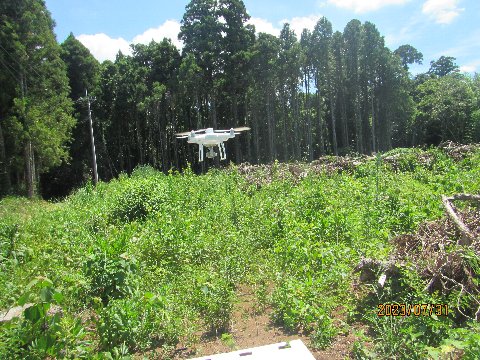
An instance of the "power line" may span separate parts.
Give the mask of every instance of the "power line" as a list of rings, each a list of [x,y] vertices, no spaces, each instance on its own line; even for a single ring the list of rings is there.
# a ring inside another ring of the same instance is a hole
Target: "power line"
[[[12,54],[10,54],[8,50],[6,50],[0,43],[0,47],[12,60],[17,63],[17,64],[21,69],[22,65]],[[41,77],[40,73],[30,64],[28,63],[26,63],[27,66],[37,74],[37,76]]]
[[[0,57],[0,62],[7,70],[12,76],[16,81],[20,81],[19,80],[12,71],[9,67],[8,62],[7,64],[3,62],[3,61]],[[15,68],[14,71],[16,71]]]

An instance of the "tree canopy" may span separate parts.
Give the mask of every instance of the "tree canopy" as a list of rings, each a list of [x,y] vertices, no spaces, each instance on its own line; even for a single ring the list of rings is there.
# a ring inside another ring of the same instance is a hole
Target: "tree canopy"
[[[99,64],[85,47],[71,34],[59,46],[53,33],[54,24],[43,1],[23,0],[19,1],[5,0],[1,5],[0,44],[0,77],[3,89],[0,95],[0,176],[1,192],[32,190],[42,173],[44,194],[53,196],[63,184],[70,184],[60,193],[67,194],[70,188],[82,184],[90,175],[90,148],[85,105],[81,100],[87,88],[91,96],[99,171],[101,179],[109,179],[143,164],[150,164],[166,172],[171,168],[182,169],[190,162],[196,170],[216,163],[198,164],[195,147],[176,141],[175,132],[207,127],[224,128],[247,125],[253,128],[251,132],[227,144],[229,161],[259,163],[275,161],[310,160],[325,154],[341,155],[353,152],[368,154],[397,147],[434,144],[448,140],[463,142],[480,141],[480,96],[478,76],[461,75],[453,57],[445,56],[431,61],[429,72],[412,76],[408,66],[423,62],[423,54],[408,43],[393,51],[387,48],[383,37],[373,23],[352,19],[342,31],[333,32],[333,26],[327,18],[321,17],[313,29],[296,34],[287,22],[278,36],[255,32],[254,25],[248,25],[249,15],[242,0],[191,0],[186,7],[179,36],[184,45],[180,52],[170,40],[132,45],[131,56],[119,53],[115,60]]]

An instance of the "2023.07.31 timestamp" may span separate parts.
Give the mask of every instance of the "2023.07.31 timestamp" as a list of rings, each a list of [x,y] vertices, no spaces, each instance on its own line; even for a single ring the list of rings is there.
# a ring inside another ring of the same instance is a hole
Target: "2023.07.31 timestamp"
[[[395,303],[390,304],[378,304],[377,309],[377,315],[380,316],[430,316],[434,315],[439,316],[448,316],[448,304],[403,304],[405,303],[393,304]]]

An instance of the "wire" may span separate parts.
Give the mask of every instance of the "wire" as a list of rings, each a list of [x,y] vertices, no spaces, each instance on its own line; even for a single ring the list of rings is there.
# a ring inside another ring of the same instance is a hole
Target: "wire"
[[[8,50],[6,50],[0,43],[0,48],[3,49],[4,52],[14,60],[14,62],[16,62],[19,67],[22,67],[22,64],[11,54],[10,54]],[[41,77],[40,73],[30,64],[27,63],[26,65],[37,74],[37,76]]]
[[[7,64],[6,65],[0,57],[0,62],[7,70],[12,76],[16,81],[20,81],[19,80],[12,71]]]

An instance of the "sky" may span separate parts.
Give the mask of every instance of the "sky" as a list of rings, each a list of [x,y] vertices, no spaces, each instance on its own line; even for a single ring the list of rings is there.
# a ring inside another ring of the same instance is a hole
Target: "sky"
[[[430,62],[442,56],[453,56],[463,72],[480,72],[480,0],[269,0],[243,0],[250,18],[249,22],[255,25],[257,32],[266,32],[277,35],[285,22],[289,23],[299,37],[303,28],[312,29],[319,18],[325,16],[332,24],[334,30],[342,31],[347,23],[352,19],[357,19],[362,22],[369,21],[376,25],[386,44],[392,51],[404,44],[411,44],[424,55],[423,64],[412,66],[410,70],[415,73],[428,71]],[[133,43],[148,43],[152,40],[160,41],[165,37],[170,38],[177,47],[182,48],[182,43],[177,38],[182,17],[189,0],[178,1],[152,0],[121,1],[107,0],[46,0],[46,4],[56,23],[55,31],[59,42],[63,42],[71,32],[84,44],[99,61],[114,60],[119,49],[125,54],[130,53],[129,46]]]

